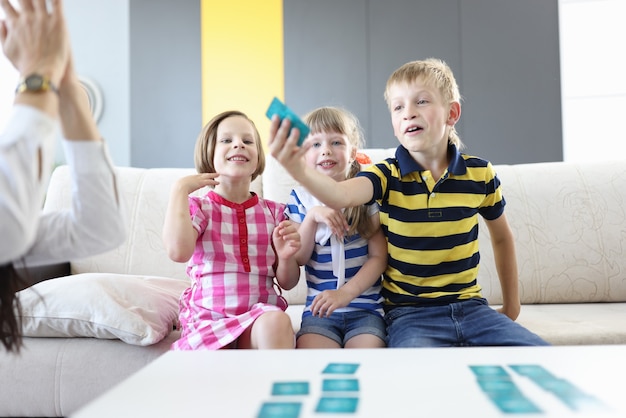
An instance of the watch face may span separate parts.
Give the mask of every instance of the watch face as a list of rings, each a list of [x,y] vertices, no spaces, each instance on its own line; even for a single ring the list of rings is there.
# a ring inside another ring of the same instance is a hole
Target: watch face
[[[37,93],[40,92],[52,91],[58,94],[58,91],[55,85],[46,77],[40,74],[33,73],[29,75],[24,79],[19,84],[16,90],[16,93],[26,92],[25,91]]]
[[[43,86],[43,77],[39,75],[35,74],[36,75],[31,75],[26,78],[25,81],[28,90],[41,90]]]

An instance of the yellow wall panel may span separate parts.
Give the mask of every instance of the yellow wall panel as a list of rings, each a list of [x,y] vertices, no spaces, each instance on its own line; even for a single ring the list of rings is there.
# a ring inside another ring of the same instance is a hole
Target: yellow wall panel
[[[234,109],[244,111],[256,124],[264,144],[269,130],[269,121],[264,114],[273,96],[283,99],[284,93],[283,24],[283,7],[282,0],[201,0],[202,68],[202,85],[203,123],[207,123],[211,118],[222,111]]]

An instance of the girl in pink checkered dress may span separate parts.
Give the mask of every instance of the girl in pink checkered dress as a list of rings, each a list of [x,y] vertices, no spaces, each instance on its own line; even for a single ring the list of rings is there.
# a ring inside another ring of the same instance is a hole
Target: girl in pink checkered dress
[[[300,236],[291,221],[284,219],[284,204],[262,199],[250,190],[251,182],[264,170],[265,160],[258,131],[252,121],[241,111],[228,111],[217,115],[204,127],[197,140],[195,151],[195,163],[198,174],[183,177],[173,185],[163,230],[164,243],[170,258],[178,262],[187,262],[187,271],[192,285],[181,295],[180,308],[181,337],[171,347],[177,350],[236,348],[295,348],[295,339],[290,317],[284,312],[288,304],[280,294],[280,289],[291,289],[297,284],[300,271],[294,256],[300,247]],[[208,192],[199,191],[206,186],[212,187]]]

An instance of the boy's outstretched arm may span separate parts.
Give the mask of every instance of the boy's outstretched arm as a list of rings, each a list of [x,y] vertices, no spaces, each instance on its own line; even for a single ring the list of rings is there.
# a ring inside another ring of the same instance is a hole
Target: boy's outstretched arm
[[[499,311],[513,320],[516,320],[521,310],[521,306],[519,294],[518,273],[514,240],[513,233],[504,213],[498,219],[485,221],[490,233],[496,268],[500,282],[503,298],[503,304]]]
[[[303,147],[298,147],[297,142],[300,132],[294,128],[289,135],[290,122],[287,118],[282,121],[275,115],[272,119],[270,127],[269,148],[271,154],[289,173],[292,177],[308,190],[311,194],[330,207],[335,209],[339,209],[361,205],[369,202],[373,195],[373,187],[369,179],[357,177],[340,182],[333,181],[333,179],[306,166],[302,159],[309,146],[306,141]]]

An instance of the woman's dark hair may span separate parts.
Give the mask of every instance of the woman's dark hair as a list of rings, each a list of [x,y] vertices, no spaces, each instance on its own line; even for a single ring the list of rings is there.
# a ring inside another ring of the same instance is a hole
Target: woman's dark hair
[[[19,352],[22,341],[20,316],[21,308],[19,301],[16,297],[16,292],[21,289],[22,279],[12,263],[8,263],[0,266],[0,341],[8,351],[12,351]]]

